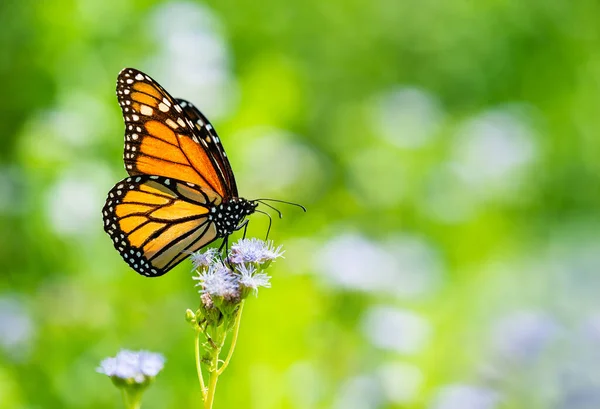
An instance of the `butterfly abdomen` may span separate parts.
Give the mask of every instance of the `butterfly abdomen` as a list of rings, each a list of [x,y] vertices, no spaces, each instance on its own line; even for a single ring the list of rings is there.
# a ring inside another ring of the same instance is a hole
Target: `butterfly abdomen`
[[[245,217],[255,212],[258,203],[241,198],[233,198],[211,208],[208,218],[215,224],[217,232],[217,237],[224,237],[228,236],[234,232]]]

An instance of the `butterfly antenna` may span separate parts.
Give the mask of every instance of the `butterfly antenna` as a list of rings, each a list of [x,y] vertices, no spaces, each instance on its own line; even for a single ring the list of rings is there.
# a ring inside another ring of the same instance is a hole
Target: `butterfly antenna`
[[[258,213],[261,213],[265,215],[269,218],[269,223],[265,240],[268,240],[268,238],[270,231],[272,223],[272,219],[269,213],[263,211],[256,209],[258,210],[254,210]]]
[[[308,212],[307,211],[306,207],[302,205],[297,203],[280,200],[276,199],[263,198],[259,199],[256,199],[257,202],[260,202],[268,206],[266,203],[263,202],[267,201],[276,202],[285,204],[298,207],[302,209],[304,212]]]
[[[283,217],[282,212],[273,206],[263,202],[260,202],[262,204],[276,211],[280,219]],[[256,201],[259,202],[258,200]]]

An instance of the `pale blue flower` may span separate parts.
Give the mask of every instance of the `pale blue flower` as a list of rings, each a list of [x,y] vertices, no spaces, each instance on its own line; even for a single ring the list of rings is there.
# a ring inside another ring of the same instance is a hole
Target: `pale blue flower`
[[[159,354],[146,351],[139,351],[139,366],[140,370],[144,375],[154,377],[161,371],[164,366],[164,362],[165,360],[163,356]]]
[[[237,276],[226,266],[220,262],[215,262],[209,266],[207,270],[192,278],[200,282],[196,285],[203,288],[199,291],[202,293],[207,293],[214,296],[229,297],[235,297],[239,292],[239,286]]]
[[[243,287],[254,290],[253,291],[256,296],[258,293],[258,288],[260,287],[271,288],[270,276],[264,273],[257,273],[256,268],[252,265],[248,266],[244,264],[241,264],[236,267],[236,269],[240,274],[239,280],[239,284]]]
[[[500,319],[496,325],[494,330],[495,340],[495,348],[502,358],[523,363],[531,362],[540,356],[546,347],[556,340],[559,334],[560,328],[558,324],[553,317],[543,312],[527,310],[521,310],[507,315]]]
[[[254,238],[249,239],[241,239],[232,246],[229,258],[230,262],[235,264],[248,263],[264,263],[268,261],[271,261],[283,255],[282,246],[275,248],[272,241],[265,241]]]
[[[144,351],[138,351],[122,350],[114,357],[110,357],[103,360],[97,370],[97,372],[102,373],[110,377],[115,377],[124,380],[132,380],[137,383],[142,383],[148,379],[154,377],[162,370],[165,360],[161,354]]]
[[[192,262],[194,270],[202,267],[207,267],[214,263],[217,258],[218,250],[214,248],[209,248],[203,252],[197,251],[199,252],[192,253],[190,258]]]

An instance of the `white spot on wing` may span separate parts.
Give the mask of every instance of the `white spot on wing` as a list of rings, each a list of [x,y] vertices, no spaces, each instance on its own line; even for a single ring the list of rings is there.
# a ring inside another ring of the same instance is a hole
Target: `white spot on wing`
[[[141,105],[140,112],[140,113],[144,115],[149,116],[153,114],[153,109],[150,107],[146,105]]]

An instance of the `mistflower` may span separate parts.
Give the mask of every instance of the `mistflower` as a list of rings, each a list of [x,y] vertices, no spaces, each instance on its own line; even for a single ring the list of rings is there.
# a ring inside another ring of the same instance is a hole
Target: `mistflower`
[[[195,331],[195,348],[196,368],[201,389],[203,392],[204,408],[211,408],[215,394],[216,380],[227,367],[234,351],[239,332],[242,313],[246,299],[251,293],[258,294],[259,287],[271,288],[270,276],[265,273],[271,262],[283,254],[282,247],[275,247],[271,242],[254,239],[242,239],[233,244],[226,257],[210,250],[204,254],[198,254],[194,260],[196,286],[200,288],[200,302],[197,310],[187,309],[185,314],[186,320]],[[230,333],[232,338],[227,356],[221,356],[227,338]],[[204,382],[203,372],[208,372],[210,376],[208,384]]]
[[[207,267],[213,263],[216,259],[216,255],[218,254],[218,250],[214,248],[210,248],[203,252],[197,251],[199,252],[192,253],[190,258],[192,262],[194,270],[203,267]]]
[[[239,282],[241,286],[252,290],[256,296],[258,293],[258,288],[260,287],[271,288],[270,280],[270,276],[265,273],[257,273],[256,268],[252,265],[248,266],[248,268],[245,264],[241,264],[235,269],[240,273]]]
[[[239,291],[238,279],[229,268],[219,261],[213,263],[203,272],[192,278],[200,282],[196,285],[203,288],[199,291],[202,293],[207,293],[214,296],[218,296],[230,298],[234,298],[238,295]]]
[[[165,360],[161,354],[144,351],[136,351],[122,350],[114,357],[110,357],[103,360],[97,369],[97,372],[104,374],[110,377],[126,381],[140,384],[145,382],[156,376],[163,368]]]
[[[235,264],[248,263],[264,263],[275,259],[283,255],[282,246],[275,248],[271,241],[265,241],[254,238],[249,239],[241,239],[232,246],[229,259],[230,262]]]

